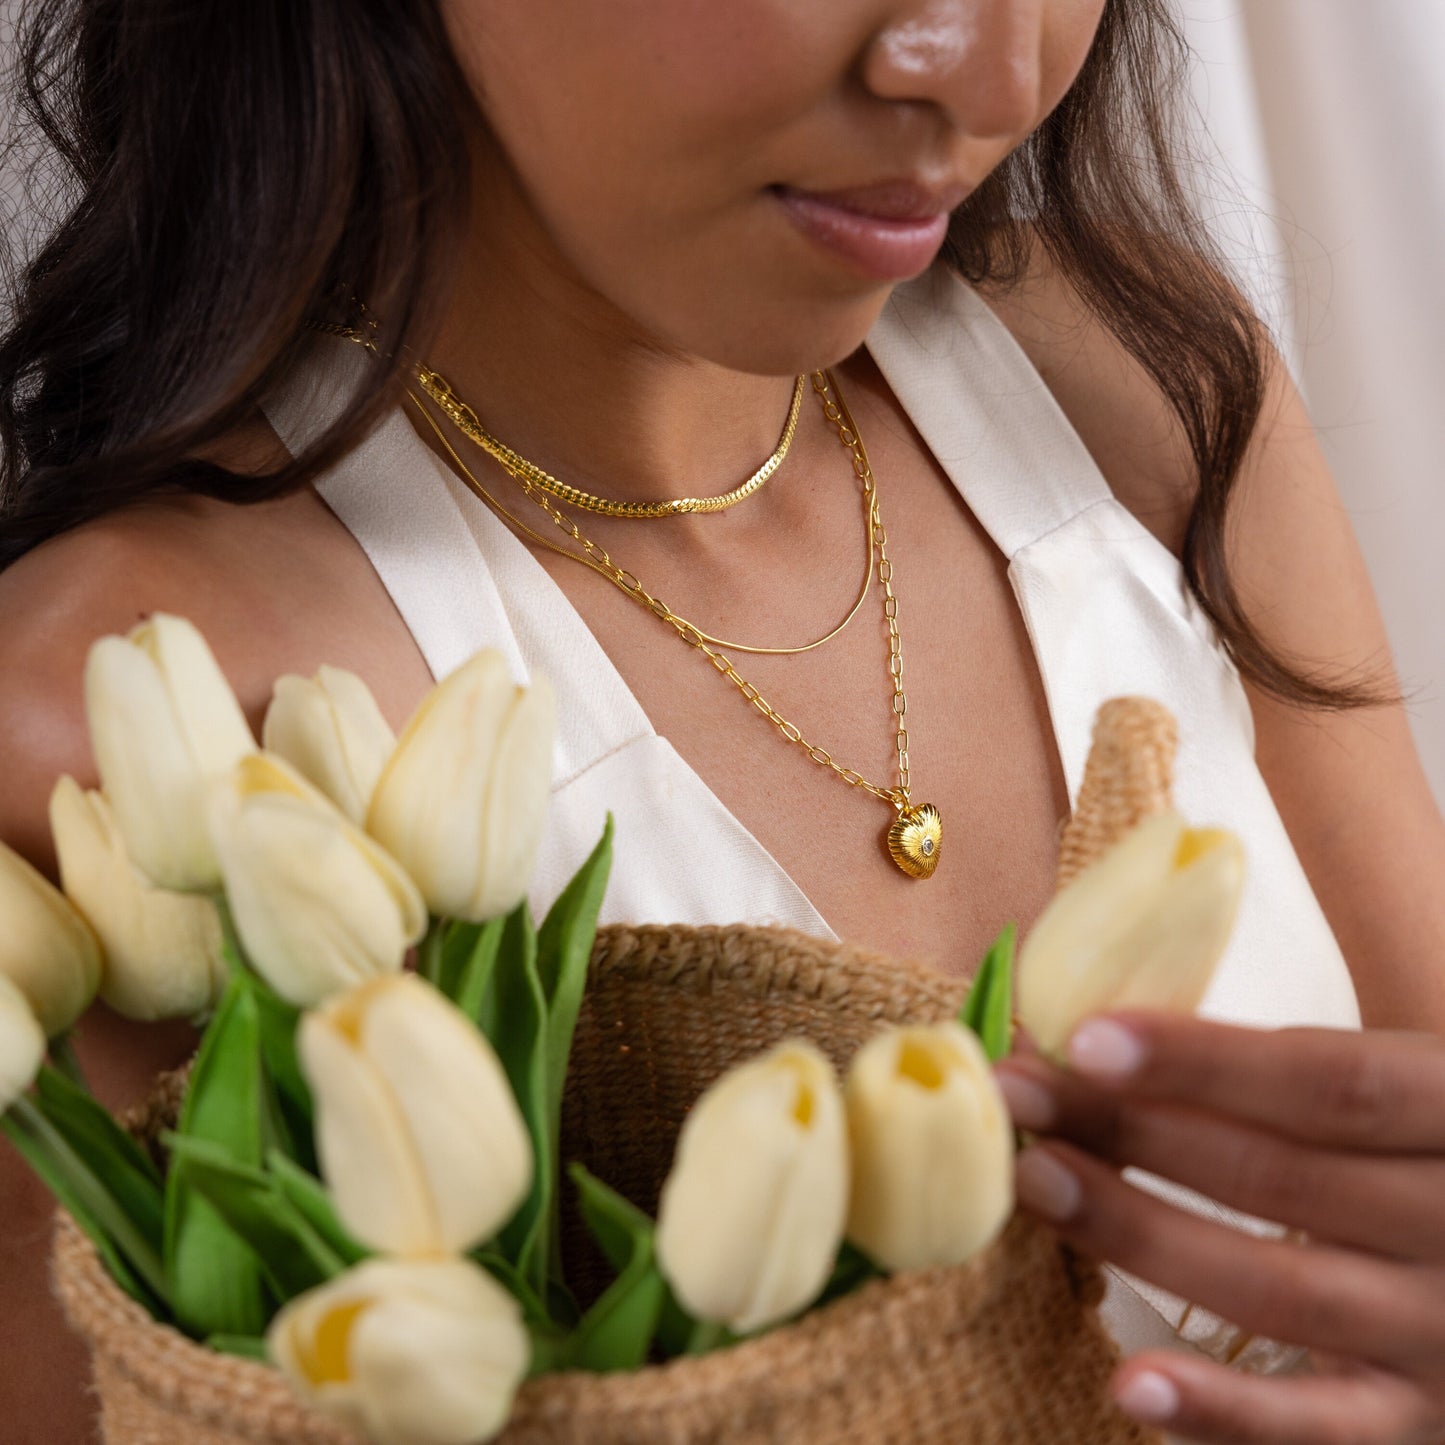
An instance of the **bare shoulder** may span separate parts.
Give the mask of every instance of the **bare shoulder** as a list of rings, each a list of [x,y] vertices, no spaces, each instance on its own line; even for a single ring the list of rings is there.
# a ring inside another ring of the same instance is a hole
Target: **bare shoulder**
[[[175,613],[193,620],[208,640],[254,727],[258,729],[276,677],[285,672],[311,673],[325,661],[365,675],[395,724],[430,678],[409,634],[359,547],[311,488],[275,500],[243,507],[191,494],[168,497],[94,520],[43,544],[0,574],[0,677],[0,756],[6,757],[6,787],[0,791],[0,837],[49,872],[53,869],[45,808],[53,781],[62,771],[95,785],[83,713],[82,678],[85,656],[96,637],[126,631],[157,610]]]

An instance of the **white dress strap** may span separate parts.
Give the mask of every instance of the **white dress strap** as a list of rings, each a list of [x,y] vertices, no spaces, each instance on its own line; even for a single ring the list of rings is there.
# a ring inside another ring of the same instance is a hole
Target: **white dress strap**
[[[595,844],[609,810],[614,816],[618,859],[604,903],[603,922],[662,920],[696,924],[754,920],[833,938],[832,930],[784,868],[722,803],[666,739],[657,734],[636,698],[589,628],[536,558],[424,443],[400,408],[386,416],[371,435],[316,482],[316,489],[364,549],[436,678],[443,677],[484,646],[501,650],[519,681],[537,672],[552,680],[560,700],[552,798],[530,895],[539,908],[550,902]],[[339,413],[372,359],[354,343],[321,336],[262,406],[283,444],[297,453]]]
[[[1026,354],[976,291],[940,265],[894,292],[867,340],[867,349],[937,461],[950,475],[972,511],[1007,559],[1091,506],[1111,498],[1111,490],[1085,446]]]

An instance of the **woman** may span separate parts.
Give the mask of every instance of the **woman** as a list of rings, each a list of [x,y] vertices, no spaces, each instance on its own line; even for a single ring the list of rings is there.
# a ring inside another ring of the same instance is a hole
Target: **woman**
[[[1052,1136],[1020,1163],[1020,1198],[1084,1247],[1252,1333],[1311,1348],[1323,1375],[1264,1379],[1179,1349],[1131,1358],[1114,1386],[1125,1406],[1194,1439],[1222,1441],[1425,1441],[1445,1427],[1445,1226],[1435,1202],[1445,1161],[1445,1010],[1431,973],[1445,953],[1445,903],[1425,884],[1445,863],[1445,835],[1410,743],[1369,584],[1298,399],[1239,295],[1212,264],[1170,168],[1166,111],[1178,41],[1158,0],[865,0],[579,5],[526,0],[143,6],[132,0],[44,0],[26,50],[31,97],[81,180],[79,203],[27,275],[0,360],[9,506],[0,534],[5,788],[0,835],[48,867],[44,800],[58,771],[90,778],[77,683],[90,640],[164,608],[199,622],[257,724],[276,675],[333,663],[363,674],[397,725],[448,661],[490,641],[556,682],[563,721],[550,851],[560,872],[604,804],[621,816],[613,910],[779,919],[966,971],[1003,918],[1028,923],[1043,904],[1095,694],[1119,678],[1157,680],[1197,761],[1181,763],[1181,797],[1243,824],[1264,871],[1225,1012],[1232,1020],[1369,1026],[1277,1033],[1141,1016],[1081,1032],[1069,1076],[1024,1061],[1007,1070],[1019,1122]],[[846,632],[811,651],[851,602],[861,549],[854,463],[808,384],[786,459],[738,505],[644,521],[585,503],[562,508],[579,532],[700,628],[786,653],[726,651],[741,679],[873,790],[851,787],[764,725],[661,619],[542,541],[570,540],[433,402],[401,402],[402,357],[424,359],[510,448],[577,490],[616,502],[727,494],[774,450],[799,376],[825,366],[866,441],[886,534],[895,630],[881,626],[875,589]],[[80,1362],[42,1302],[45,1203],[7,1156],[6,1360],[6,1415],[43,1439],[81,1438]],[[118,1103],[193,1042],[137,1033],[99,1012],[85,1024],[84,1061]],[[1311,1243],[1252,1238],[1128,1186],[1129,1163],[1309,1232]],[[936,802],[950,831],[937,876],[915,882],[877,844],[909,781],[908,806]],[[511,532],[472,491],[473,481],[537,533]]]

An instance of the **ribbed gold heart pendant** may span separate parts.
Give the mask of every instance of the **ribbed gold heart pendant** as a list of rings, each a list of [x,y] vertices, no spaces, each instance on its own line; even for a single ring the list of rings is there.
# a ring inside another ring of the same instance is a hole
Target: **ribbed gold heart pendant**
[[[910,806],[903,808],[888,830],[887,844],[890,855],[901,870],[915,878],[926,879],[935,872],[941,852],[941,815],[935,806],[930,803],[916,807]]]

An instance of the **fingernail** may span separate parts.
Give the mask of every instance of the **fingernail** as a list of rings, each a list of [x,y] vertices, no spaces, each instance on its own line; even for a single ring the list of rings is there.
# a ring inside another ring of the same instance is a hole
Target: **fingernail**
[[[1021,1154],[1016,1165],[1016,1190],[1019,1201],[1036,1213],[1053,1222],[1065,1222],[1078,1212],[1082,1198],[1082,1189],[1076,1176],[1048,1152],[1032,1149]]]
[[[1141,1421],[1148,1423],[1165,1423],[1177,1414],[1180,1402],[1178,1389],[1168,1377],[1154,1371],[1145,1371],[1133,1376],[1115,1396],[1116,1402],[1123,1411]]]
[[[1012,1070],[1000,1069],[995,1075],[1015,1125],[1021,1128],[1037,1131],[1050,1129],[1056,1121],[1057,1111],[1053,1096],[1043,1084]]]
[[[1078,1072],[1103,1081],[1122,1082],[1137,1072],[1145,1058],[1144,1044],[1135,1033],[1108,1019],[1095,1019],[1084,1023],[1072,1034],[1068,1046],[1068,1060]]]

